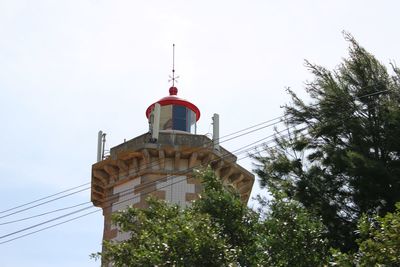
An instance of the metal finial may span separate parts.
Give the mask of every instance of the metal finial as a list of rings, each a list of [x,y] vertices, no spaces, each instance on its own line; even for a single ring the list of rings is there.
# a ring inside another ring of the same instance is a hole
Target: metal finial
[[[173,58],[172,62],[173,60],[172,69],[172,76],[169,76],[169,82],[173,81],[172,82],[172,87],[176,86],[175,85],[175,82],[177,82],[177,80],[179,77],[180,76],[175,77],[175,44],[173,44]]]

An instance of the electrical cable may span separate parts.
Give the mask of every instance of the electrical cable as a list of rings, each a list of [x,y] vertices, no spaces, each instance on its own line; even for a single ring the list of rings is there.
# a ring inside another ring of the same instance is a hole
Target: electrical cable
[[[77,211],[72,212],[47,221],[24,229],[22,229],[13,233],[1,236],[0,239],[28,230],[44,224],[47,223],[69,216],[78,212],[80,212],[89,208],[92,208],[93,206],[89,207],[86,207]],[[1,242],[0,244],[6,243],[16,239],[22,238],[24,236],[32,234],[55,226],[57,226],[53,225],[48,227],[32,232],[25,235],[14,238],[13,239]],[[91,214],[98,211],[94,211],[74,218],[69,220],[68,221],[70,221],[75,219],[80,218],[89,214]],[[379,93],[380,92],[376,92],[372,94],[366,95],[364,96],[368,96]],[[66,221],[65,221],[58,224],[56,224],[59,225],[65,223]],[[381,92],[390,91],[388,90],[384,90]],[[251,156],[249,155],[245,157],[244,158]],[[151,191],[150,192],[146,192],[146,194],[150,193]],[[220,158],[216,160],[220,160],[222,158]],[[176,178],[176,175],[172,176]],[[246,145],[245,147],[246,147],[250,145]],[[303,128],[303,130],[305,129],[307,128]],[[261,139],[264,140],[265,138]],[[240,152],[243,153],[244,151]],[[232,153],[227,153],[230,154]]]
[[[20,239],[27,236],[55,227],[78,219],[98,212],[102,210],[103,209],[97,209],[99,210],[92,211],[76,217],[69,219],[65,221],[42,228],[17,237],[0,242],[0,246],[2,244],[8,243],[15,240]],[[186,177],[179,181],[176,181],[170,184],[163,187],[161,188],[163,188],[173,185],[171,184],[176,184],[181,182],[187,179]],[[145,192],[144,195],[150,194],[151,193],[157,190],[162,189],[160,188],[153,191]],[[237,160],[237,161],[250,157],[250,155],[247,155]],[[133,199],[128,199],[121,202],[119,204],[134,199],[132,198]],[[142,195],[141,195],[140,196],[136,196],[133,198],[142,197]],[[247,150],[240,152],[242,153],[247,151],[251,149],[249,149]],[[274,147],[278,145],[276,145],[268,148],[272,148]],[[261,144],[261,145],[265,145],[265,143]],[[256,146],[256,147],[260,146],[260,145]],[[78,212],[82,211],[80,210],[81,211],[76,211]],[[32,229],[32,227],[29,228]],[[10,236],[10,235],[11,234],[7,235]],[[272,141],[274,140],[269,140]],[[175,177],[177,176],[172,176]]]
[[[76,194],[80,192],[86,191],[87,190],[91,188],[89,187],[87,188],[86,188],[70,193],[66,195],[61,196],[54,199],[49,200],[35,205],[24,209],[19,210],[9,214],[1,216],[0,219],[8,217],[12,215],[14,215],[33,208],[47,204],[56,200],[62,199],[69,196]]]
[[[66,223],[95,213],[100,211],[103,209],[99,209],[94,211],[86,213],[82,215],[69,219],[65,221],[42,228],[35,231],[30,232],[26,234],[12,238],[5,241],[0,242],[0,245],[3,244],[34,234]],[[77,211],[66,214],[47,221],[42,223],[31,226],[17,231],[6,235],[1,236],[0,239],[19,233],[24,231],[29,230],[34,228],[56,220],[61,219],[66,217],[91,208],[93,208],[93,206],[89,207],[86,207]],[[185,176],[182,180],[173,182],[173,183],[167,185],[159,188],[153,191],[145,192],[144,195],[146,195],[163,188],[171,186],[171,185],[179,183],[187,179]],[[128,201],[133,199],[128,199],[119,203],[119,204]],[[249,155],[242,158],[243,159],[249,157]],[[142,195],[138,196],[134,196],[137,197],[142,197]]]
[[[244,129],[238,131],[232,134],[227,135],[224,137],[229,136],[230,136],[236,133],[245,131],[246,130],[253,128],[259,125],[265,124],[265,123],[273,121],[283,117],[284,116],[280,116],[273,119],[269,120],[263,122]],[[276,124],[278,123],[272,123],[274,124],[267,125],[256,129],[232,138],[224,141],[228,141],[233,139],[236,138],[237,138],[246,134],[248,134],[262,129]],[[255,142],[253,142],[256,143],[266,139],[274,135],[283,131],[285,131],[288,129],[284,129],[284,130],[276,132],[273,135],[265,137]],[[375,92],[375,93],[362,96],[363,97],[369,96],[375,94],[385,92],[389,90],[385,90],[380,92]],[[246,146],[249,146],[253,144],[253,143],[252,143],[250,144]],[[304,130],[304,129],[305,128],[301,129]],[[233,153],[235,152],[234,150]],[[156,163],[158,164],[157,161]],[[360,96],[359,98],[361,98]],[[281,120],[280,122],[282,122]],[[242,147],[241,149],[243,149]],[[151,167],[150,165],[149,167]],[[0,218],[2,218],[1,216]]]
[[[6,210],[0,211],[0,214],[16,209],[22,207],[26,206],[51,197],[79,188],[90,184],[90,182],[89,182],[78,186],[70,188],[54,194],[38,199],[10,208]],[[279,116],[260,123],[254,125],[237,131],[226,135],[219,138],[218,141],[222,139],[233,135],[253,128],[279,119],[285,118],[284,114],[283,116]],[[375,95],[391,91],[394,91],[391,89],[385,89],[387,90],[383,90],[376,92],[356,97],[356,99],[360,99],[366,97]],[[227,141],[231,140],[230,138],[229,140],[221,141],[221,143]],[[310,105],[314,106],[317,104],[312,104]],[[278,122],[281,123],[282,121]]]
[[[0,214],[22,207],[26,206],[51,197],[59,195],[63,193],[68,192],[74,189],[90,184],[90,182],[84,184],[53,194],[24,204],[2,211]],[[0,219],[8,217],[15,214],[46,204],[63,198],[67,196],[70,196],[83,191],[90,189],[90,187],[86,188],[73,193],[44,202],[15,212],[2,216],[0,216]],[[229,134],[219,138],[218,140],[253,128],[266,123],[271,122],[280,118],[284,116],[280,116],[254,125],[238,131]],[[220,143],[226,142],[234,139],[254,132],[277,124],[282,122],[279,122],[267,125],[240,135],[236,137],[229,138],[228,140],[221,141]],[[150,165],[145,168],[147,169],[156,166],[159,162],[155,161],[147,164]],[[208,144],[212,144],[215,140],[211,140]]]
[[[269,123],[276,120],[281,119],[285,116],[278,116],[280,117],[276,117],[272,119],[267,120],[249,127],[245,128],[241,130],[236,131],[236,132],[225,135],[219,138],[218,141],[219,141],[224,138],[231,136],[235,134],[240,133],[244,131],[249,130],[253,128],[257,127],[264,124]]]
[[[45,197],[14,207],[6,210],[0,211],[0,214],[31,204],[35,203],[42,200],[58,195],[66,192],[71,191],[80,187],[90,184],[90,182],[71,188],[65,190]],[[283,116],[279,116],[251,126],[237,131],[226,135],[219,138],[218,141],[221,143],[232,140],[233,138],[227,139],[229,140],[220,141],[222,139],[242,132],[270,122],[284,118],[285,118],[284,114]],[[386,92],[392,91],[394,90],[388,89],[384,90],[356,97],[358,99],[379,94]],[[263,127],[259,128],[259,130],[282,122],[282,121]],[[246,134],[248,134],[253,132],[257,130],[254,130],[247,133]],[[238,137],[242,137],[240,136],[246,135],[245,134],[237,136]],[[312,104],[310,105],[314,106],[317,104]],[[86,189],[86,190],[91,188],[90,187]],[[5,217],[0,217],[0,219],[3,218]],[[212,141],[209,143],[212,143],[213,139]]]
[[[87,204],[91,204],[91,206],[93,206],[89,200],[88,202],[86,202],[82,203],[67,207],[61,208],[43,213],[27,217],[15,220],[2,223],[0,223],[0,225],[5,225],[10,224],[27,220],[43,216],[61,211],[70,209],[74,208]]]
[[[219,139],[230,136],[242,132],[275,120],[280,119],[285,116],[281,116],[274,118],[254,125],[235,132],[224,136]],[[43,198],[12,208],[5,211],[3,211],[3,213],[10,210],[23,206],[51,197],[71,190],[83,186],[82,184],[81,186],[73,187],[75,188],[65,190],[59,193]],[[267,125],[248,132],[228,139],[228,140],[223,141],[223,142],[231,140],[242,136],[251,133],[265,128],[276,124],[278,123],[273,123],[268,125]],[[25,209],[0,217],[0,219],[32,208],[57,200],[64,197],[60,197],[34,206],[29,208]],[[391,91],[392,90],[383,90],[381,91],[365,95],[359,97],[357,98],[361,98],[373,95],[380,93]],[[23,220],[40,216],[44,215],[43,214],[39,214],[39,215],[29,217],[1,224],[0,222],[0,225]],[[65,197],[79,192],[84,191],[82,190],[66,195]],[[256,142],[258,142],[269,137],[270,136],[268,136]],[[90,187],[89,187],[84,190],[90,189]],[[52,213],[52,212],[47,212],[49,213],[45,213],[45,214]],[[87,185],[89,183],[87,183],[83,185]],[[58,211],[59,210],[55,210],[54,212]],[[247,145],[250,146],[251,144]],[[283,121],[278,122],[279,123]],[[151,167],[153,166],[148,166]],[[87,203],[89,202],[84,202]]]
[[[93,208],[93,206],[89,206],[91,207],[86,207],[79,210],[68,213],[52,219],[28,227],[2,236],[0,236],[0,240],[1,239],[29,230],[48,223],[61,219],[91,208]],[[121,201],[123,202],[112,203],[115,204],[120,204],[124,202],[132,200],[135,198],[142,197],[142,195],[143,194],[146,195],[161,189],[183,181],[187,179],[187,177],[183,177],[185,178],[180,181],[177,181],[167,185],[163,186],[151,191],[143,193],[142,194],[126,200]],[[223,159],[225,157],[219,157],[216,159],[212,160],[207,164],[210,164],[215,161]],[[196,167],[189,168],[183,173],[185,173],[189,172],[200,166],[194,166]],[[168,177],[163,177],[160,179],[155,180],[157,181],[152,181],[152,183],[156,183],[160,181],[161,180],[168,179]],[[0,243],[1,244],[9,242],[16,239],[11,239]],[[243,153],[250,150],[251,149],[247,149],[239,153]],[[175,175],[171,175],[169,178],[173,177],[172,178],[176,177],[176,173]],[[230,152],[225,155],[230,156],[231,154]],[[117,198],[121,197],[119,194]],[[38,231],[35,231],[31,233],[34,233]],[[25,235],[24,235],[20,237],[27,236]],[[248,145],[244,146],[247,147]],[[107,208],[111,206],[106,207]]]
[[[27,203],[23,204],[10,208],[6,210],[0,211],[0,214],[5,213],[9,211],[23,207],[49,198],[52,197],[59,195],[63,193],[68,192],[73,190],[90,184],[90,182],[87,182],[87,183],[77,186],[70,188],[54,194],[44,197],[31,201]]]
[[[85,214],[75,217],[59,223],[34,231],[8,240],[0,242],[0,246],[2,244],[8,243],[15,240],[20,239],[24,237],[29,236],[36,233],[41,232],[48,229],[64,224],[68,222],[73,221],[80,218],[87,216],[94,213],[98,212],[100,210],[94,210],[96,211],[89,212]]]
[[[90,207],[86,207],[77,211],[72,212],[58,217],[38,224],[27,228],[23,229],[17,231],[0,237],[0,239],[28,230],[59,219],[69,216],[82,211],[91,208],[95,208],[92,206]],[[142,194],[146,195],[163,188],[168,187],[174,184],[179,183],[187,179],[185,176],[182,180],[174,182],[170,184],[163,186],[151,191],[143,193]],[[143,196],[141,195],[128,199],[114,203],[112,204],[120,204],[134,199]],[[260,146],[260,145],[258,145],[251,148],[241,151],[236,155],[246,152],[250,151]],[[161,177],[161,178],[151,182],[151,183],[155,183],[159,182],[159,181],[167,178],[168,179],[168,177]],[[187,169],[185,172],[191,171],[192,170],[198,167],[198,166]],[[210,160],[209,165],[211,162],[223,159],[223,157],[218,157],[220,158],[211,161]],[[264,145],[269,142],[274,142],[274,140],[269,140],[268,142],[264,142],[262,145]],[[177,176],[172,174],[169,178],[174,178]],[[248,155],[244,157],[240,159],[243,159],[248,157],[251,155]],[[10,240],[8,240],[4,243],[14,240],[14,239]],[[232,153],[227,153],[227,157],[228,156]],[[107,206],[104,208],[108,208],[112,206]],[[260,141],[261,140],[254,142],[255,143]],[[247,145],[243,147],[246,147],[250,145]],[[241,148],[237,150],[241,150],[243,148]],[[118,195],[118,198],[122,196]],[[21,236],[22,237],[26,235]]]

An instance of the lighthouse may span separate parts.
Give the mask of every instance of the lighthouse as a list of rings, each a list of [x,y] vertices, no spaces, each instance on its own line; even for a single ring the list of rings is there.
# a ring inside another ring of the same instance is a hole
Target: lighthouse
[[[104,222],[103,240],[122,241],[129,238],[129,233],[119,231],[111,220],[112,214],[125,209],[130,206],[143,209],[147,207],[146,198],[151,195],[169,202],[185,207],[192,201],[198,198],[202,190],[202,184],[194,175],[195,169],[209,166],[224,183],[230,184],[237,189],[244,204],[248,201],[254,181],[254,175],[236,163],[237,157],[219,145],[218,136],[211,139],[205,135],[197,134],[197,125],[201,114],[199,108],[193,103],[178,96],[178,90],[173,84],[168,95],[153,103],[146,109],[145,114],[149,127],[149,131],[123,143],[111,148],[109,156],[100,158],[98,162],[92,165],[91,190],[91,199],[94,205],[103,209]],[[214,135],[218,135],[218,116],[214,116]]]

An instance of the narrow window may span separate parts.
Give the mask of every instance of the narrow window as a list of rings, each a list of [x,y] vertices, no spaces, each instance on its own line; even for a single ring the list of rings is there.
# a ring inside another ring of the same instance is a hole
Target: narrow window
[[[173,108],[173,129],[175,130],[188,131],[186,121],[186,108],[187,107],[174,105]]]

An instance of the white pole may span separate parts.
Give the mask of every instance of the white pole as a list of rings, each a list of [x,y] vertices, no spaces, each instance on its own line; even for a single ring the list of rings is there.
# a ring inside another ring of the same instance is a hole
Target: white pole
[[[213,122],[213,139],[214,149],[219,150],[219,115],[215,113],[212,118]]]
[[[154,114],[154,118],[152,128],[152,139],[154,140],[158,140],[159,136],[160,122],[160,117],[161,107],[159,103],[156,103],[153,110]]]
[[[101,160],[102,152],[102,140],[103,132],[100,130],[98,133],[98,137],[97,152],[97,162],[101,161],[102,159]]]
[[[102,151],[101,160],[104,160],[105,156],[104,158],[105,151],[106,135],[106,133],[103,133],[102,136]]]

